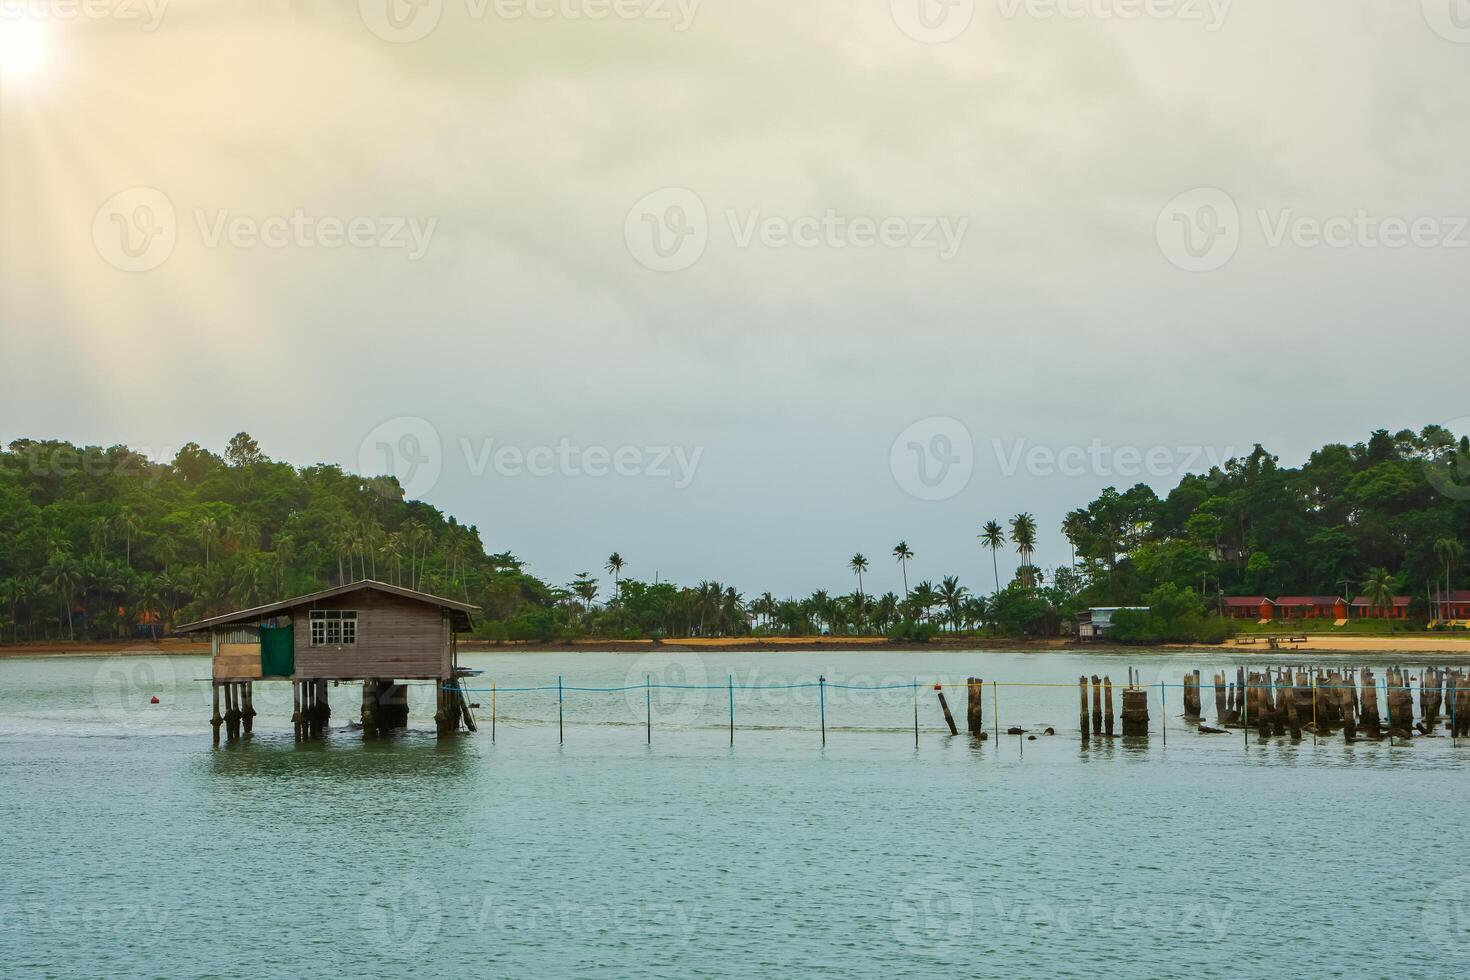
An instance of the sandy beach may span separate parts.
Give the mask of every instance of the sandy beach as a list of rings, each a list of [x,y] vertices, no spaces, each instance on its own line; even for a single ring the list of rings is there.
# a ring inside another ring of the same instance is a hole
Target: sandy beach
[[[884,637],[824,637],[687,638],[656,643],[651,640],[585,640],[543,643],[526,641],[504,643],[461,641],[461,652],[632,652],[663,651],[760,652],[831,651],[836,652],[954,650],[1002,650],[1013,651],[1151,649],[1162,651],[1196,649],[1198,645],[1172,644],[1149,647],[1124,647],[1102,643],[1081,644],[1069,639],[938,637],[928,643],[893,642]],[[1215,648],[1239,656],[1278,656],[1283,652],[1352,653],[1396,653],[1470,655],[1470,634],[1408,633],[1396,635],[1333,635],[1309,634],[1305,642],[1294,644],[1282,643],[1279,650],[1272,650],[1262,637],[1254,644],[1238,644],[1234,639]],[[209,643],[183,638],[139,641],[96,641],[0,645],[0,660],[26,657],[192,655],[209,653]]]

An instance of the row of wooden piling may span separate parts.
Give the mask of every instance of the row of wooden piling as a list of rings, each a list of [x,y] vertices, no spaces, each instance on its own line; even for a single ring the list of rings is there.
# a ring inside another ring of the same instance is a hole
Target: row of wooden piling
[[[1079,726],[1084,743],[1091,738],[1115,738],[1114,690],[1110,675],[1091,675],[1089,711],[1089,678],[1084,675],[1079,677]],[[1138,686],[1136,674],[1130,669],[1127,687],[1122,690],[1121,734],[1125,736],[1147,736],[1149,723],[1148,704],[1148,690]]]
[[[213,741],[219,744],[221,727],[225,728],[227,738],[234,740],[251,733],[256,712],[253,706],[253,684],[248,681],[213,682],[213,710],[211,718]],[[220,709],[222,699],[224,704],[223,714]]]
[[[1458,669],[1424,668],[1419,679],[1419,721],[1415,722],[1413,676],[1400,666],[1387,668],[1382,689],[1372,669],[1343,667],[1272,667],[1249,671],[1237,666],[1233,678],[1224,670],[1212,674],[1216,715],[1221,728],[1254,729],[1258,738],[1285,736],[1301,739],[1303,730],[1321,738],[1341,729],[1346,741],[1412,738],[1414,734],[1433,735],[1448,703],[1452,737],[1470,734],[1470,675]],[[1201,718],[1198,670],[1185,678],[1185,717]]]

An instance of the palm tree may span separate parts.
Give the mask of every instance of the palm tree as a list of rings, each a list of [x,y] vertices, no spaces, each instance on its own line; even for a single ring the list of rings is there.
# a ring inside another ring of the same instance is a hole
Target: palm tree
[[[894,548],[892,553],[900,564],[903,571],[903,580],[906,598],[909,593],[906,577],[906,568],[907,562],[915,557],[914,553],[907,545],[905,541],[900,541]]]
[[[958,630],[961,606],[965,600],[968,590],[960,584],[957,576],[948,576],[942,579],[938,594],[939,598],[947,608],[952,630]]]
[[[1034,582],[1031,557],[1036,543],[1036,526],[1033,516],[1024,512],[1011,519],[1011,538],[1022,561],[1021,578],[1023,586],[1030,587]]]
[[[1006,544],[1006,536],[1003,528],[997,521],[992,519],[986,522],[978,536],[984,546],[992,551],[993,570],[995,577],[996,594],[999,592],[998,563],[996,555],[999,549]]]
[[[615,600],[620,601],[620,574],[624,566],[624,561],[618,552],[614,551],[608,558],[605,565],[605,570],[614,575],[615,581]]]
[[[1076,554],[1077,541],[1085,531],[1086,527],[1083,515],[1077,511],[1068,514],[1062,523],[1062,530],[1071,548],[1071,567],[1075,569],[1077,563]]]
[[[583,600],[585,620],[589,625],[593,602],[598,592],[597,579],[590,577],[588,572],[578,572],[577,578],[567,587]]]
[[[295,541],[291,534],[278,534],[275,539],[273,550],[277,584],[276,589],[278,597],[285,595],[285,578],[287,569],[294,557]]]
[[[92,544],[97,550],[97,556],[100,560],[103,555],[103,551],[106,546],[111,523],[107,517],[99,516],[91,521],[89,527],[89,536]]]
[[[913,590],[909,598],[918,614],[917,618],[922,621],[929,619],[929,610],[940,601],[938,595],[930,581],[924,579]]]
[[[125,536],[125,556],[126,564],[131,568],[131,545],[134,538],[141,533],[143,526],[142,522],[136,513],[129,509],[124,509],[117,519],[116,526]]]
[[[1394,579],[1384,567],[1370,569],[1362,585],[1371,609],[1383,610],[1386,618],[1392,610],[1394,598]]]
[[[849,562],[850,569],[857,575],[858,581],[858,591],[859,595],[863,595],[863,587],[862,578],[863,572],[867,570],[868,566],[868,560],[860,553],[856,553]]]
[[[75,636],[72,612],[75,591],[80,581],[80,574],[76,561],[58,552],[45,567],[44,575],[46,583],[57,596],[60,604],[62,615],[58,620],[58,628],[65,624],[70,638],[74,640]]]
[[[199,521],[196,528],[199,539],[204,549],[205,565],[207,571],[210,566],[210,559],[211,547],[218,542],[220,535],[220,524],[214,517],[205,517]]]
[[[1465,552],[1465,546],[1457,539],[1448,537],[1437,540],[1434,544],[1433,549],[1435,554],[1443,563],[1445,570],[1445,586],[1444,595],[1447,602],[1451,588],[1451,569],[1462,560]]]

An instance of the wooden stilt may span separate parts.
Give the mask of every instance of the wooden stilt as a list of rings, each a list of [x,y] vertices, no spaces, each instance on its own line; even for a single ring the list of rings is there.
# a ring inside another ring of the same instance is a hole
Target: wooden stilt
[[[1094,736],[1101,736],[1103,727],[1102,706],[1102,695],[1101,680],[1098,675],[1092,675],[1091,679],[1092,689],[1092,732]]]
[[[953,718],[940,684],[936,684],[935,689],[938,699],[938,701],[943,713],[944,719],[950,730],[952,736],[956,736],[958,732],[956,724]]]
[[[1090,727],[1088,703],[1087,676],[1079,676],[1080,718],[1079,724],[1082,743],[1088,743],[1090,734]]]
[[[1113,689],[1109,676],[1105,675],[1103,681],[1104,685],[1105,701],[1104,729],[1106,737],[1110,739],[1114,737],[1114,710]]]
[[[1148,697],[1147,690],[1134,688],[1122,691],[1122,733],[1125,737],[1132,736],[1147,736],[1149,732]]]
[[[251,734],[253,729],[253,719],[256,714],[253,704],[253,682],[244,682],[242,686],[243,692],[243,705],[242,714],[244,733]]]
[[[212,727],[214,744],[218,744],[220,740],[220,730],[223,719],[220,709],[220,682],[212,682],[213,712],[210,721]]]

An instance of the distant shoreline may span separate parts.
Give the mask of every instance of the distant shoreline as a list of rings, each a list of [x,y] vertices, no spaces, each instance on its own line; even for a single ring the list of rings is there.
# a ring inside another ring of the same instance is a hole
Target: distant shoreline
[[[650,640],[590,640],[546,642],[520,641],[501,643],[467,640],[458,645],[461,652],[575,653],[580,652],[768,652],[955,652],[959,651],[1080,652],[1142,652],[1209,649],[1236,656],[1267,659],[1289,653],[1365,653],[1470,654],[1470,635],[1420,633],[1404,635],[1370,635],[1312,636],[1303,644],[1272,650],[1263,642],[1240,646],[1232,641],[1210,648],[1195,644],[1168,644],[1129,646],[1100,643],[1080,643],[1064,638],[1032,639],[937,637],[928,643],[894,642],[882,637],[689,638],[655,643]],[[197,655],[209,653],[209,642],[192,639],[170,638],[159,640],[51,642],[0,646],[0,660],[34,657]]]

